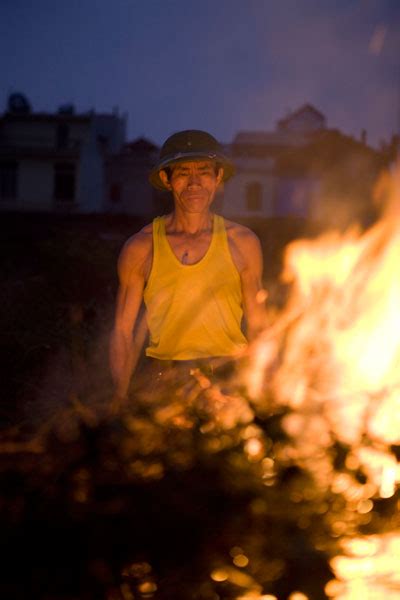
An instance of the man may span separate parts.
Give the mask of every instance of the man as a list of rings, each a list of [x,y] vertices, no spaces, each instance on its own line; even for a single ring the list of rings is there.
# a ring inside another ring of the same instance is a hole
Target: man
[[[233,175],[235,168],[213,136],[197,129],[177,133],[168,138],[162,147],[158,164],[149,175],[150,182],[154,187],[171,192],[174,203],[173,212],[157,219],[126,241],[119,258],[118,268],[120,284],[118,294],[114,328],[111,336],[110,355],[111,369],[116,389],[115,404],[120,404],[126,399],[131,379],[148,330],[150,339],[145,354],[151,361],[155,361],[158,369],[164,364],[192,365],[194,360],[208,364],[215,358],[239,356],[244,351],[249,340],[253,339],[260,327],[260,304],[257,300],[257,294],[261,288],[262,258],[260,243],[256,235],[247,228],[214,214],[210,209],[218,187]],[[141,308],[144,301],[145,319],[141,318]]]

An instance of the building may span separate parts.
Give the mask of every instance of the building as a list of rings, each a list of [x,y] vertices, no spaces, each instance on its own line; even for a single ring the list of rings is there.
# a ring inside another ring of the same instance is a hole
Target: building
[[[129,143],[124,144],[119,153],[113,155],[108,158],[106,164],[106,196],[105,209],[107,213],[133,215],[142,219],[148,220],[164,211],[164,195],[150,186],[148,176],[153,166],[157,163],[160,148],[143,136]]]
[[[364,133],[359,141],[332,129],[328,129],[325,116],[311,105],[307,104],[279,121],[274,131],[240,131],[227,149],[237,168],[236,176],[225,184],[223,197],[219,199],[220,211],[228,218],[253,221],[261,218],[280,217],[301,217],[340,225],[350,220],[369,218],[371,189],[384,164],[383,154],[367,146]]]
[[[152,189],[148,181],[148,174],[157,161],[159,148],[144,136],[125,144],[126,118],[117,114],[75,113],[72,105],[61,106],[55,114],[34,113],[25,97],[20,94],[14,94],[9,97],[8,109],[0,118],[0,210],[43,212],[127,214],[146,221],[171,209],[170,195]],[[370,211],[371,190],[381,169],[393,153],[392,147],[380,152],[367,146],[365,131],[358,141],[336,130],[328,128],[325,116],[309,103],[278,121],[273,131],[240,131],[224,149],[236,165],[236,176],[225,184],[215,201],[215,210],[232,220],[249,221],[274,217],[297,217],[338,224],[351,220],[364,220]]]
[[[126,119],[117,114],[98,114],[92,111],[77,115],[71,105],[62,106],[57,113],[35,113],[31,111],[29,104],[22,95],[14,94],[9,99],[8,109],[0,118],[0,210],[42,212],[91,213],[104,212],[105,198],[105,164],[108,157],[119,152],[125,140]]]
[[[319,131],[325,127],[326,121],[324,116],[312,106],[306,105],[279,122],[275,130],[270,132],[256,131],[242,131],[237,134],[229,148],[229,152],[236,166],[236,177],[226,184],[222,209],[225,216],[235,218],[255,218],[277,216],[293,213],[304,215],[306,211],[305,200],[318,184],[308,176],[288,173],[283,177],[276,172],[280,158],[287,152],[299,152],[307,143],[310,133]]]

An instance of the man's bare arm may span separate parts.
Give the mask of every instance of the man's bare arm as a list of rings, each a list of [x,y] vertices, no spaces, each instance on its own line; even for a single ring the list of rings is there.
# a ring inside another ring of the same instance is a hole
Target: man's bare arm
[[[228,237],[233,259],[239,271],[241,280],[243,300],[243,307],[246,326],[246,334],[249,341],[252,341],[265,326],[265,312],[262,299],[259,293],[262,289],[263,259],[261,245],[257,236],[249,229],[240,225],[235,224],[231,229],[228,227]]]
[[[114,325],[110,341],[110,367],[115,386],[116,397],[122,398],[126,396],[132,374],[136,366],[147,332],[146,319],[142,309],[143,292],[149,269],[152,251],[151,238],[145,230],[129,239],[121,252],[118,263],[119,284]]]

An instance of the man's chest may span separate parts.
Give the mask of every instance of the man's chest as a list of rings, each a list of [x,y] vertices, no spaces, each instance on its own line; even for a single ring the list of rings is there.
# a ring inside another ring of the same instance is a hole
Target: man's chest
[[[167,239],[172,251],[181,264],[194,264],[200,262],[206,255],[210,248],[212,240],[212,234],[207,232],[196,235],[187,235],[189,234],[178,232],[180,233],[167,233]]]

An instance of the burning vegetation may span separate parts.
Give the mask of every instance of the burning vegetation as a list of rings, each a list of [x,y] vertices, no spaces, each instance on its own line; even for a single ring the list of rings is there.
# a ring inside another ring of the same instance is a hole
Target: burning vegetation
[[[0,590],[5,598],[138,600],[142,598],[196,600],[381,600],[400,598],[400,402],[398,373],[400,365],[400,281],[397,270],[400,253],[400,174],[394,171],[383,178],[376,189],[376,199],[383,205],[381,219],[365,231],[354,229],[291,243],[286,249],[282,279],[288,287],[288,299],[283,308],[269,306],[267,294],[259,295],[266,308],[266,328],[232,372],[222,363],[212,378],[197,368],[183,381],[171,374],[154,393],[146,380],[128,407],[115,417],[108,414],[109,390],[70,385],[67,404],[37,425],[4,429],[0,444],[0,459],[2,483],[1,514],[6,567]]]

